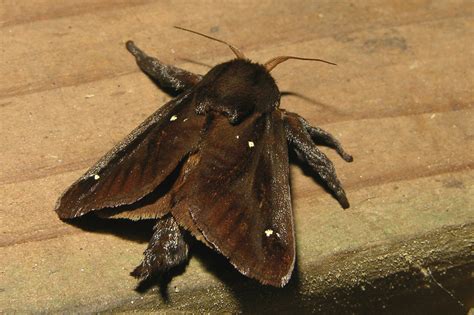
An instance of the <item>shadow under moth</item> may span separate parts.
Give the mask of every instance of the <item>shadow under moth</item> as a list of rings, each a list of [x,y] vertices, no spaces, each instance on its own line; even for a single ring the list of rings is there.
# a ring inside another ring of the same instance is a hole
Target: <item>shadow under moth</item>
[[[95,211],[100,218],[155,219],[154,233],[145,252],[143,261],[131,274],[141,280],[164,273],[188,260],[188,244],[184,236],[188,233],[226,257],[239,272],[264,284],[281,287],[289,281],[295,264],[295,240],[289,181],[289,149],[294,150],[297,156],[315,172],[344,208],[348,208],[349,204],[330,160],[315,146],[315,140],[332,147],[347,161],[353,160],[331,134],[317,127],[313,127],[301,116],[279,108],[281,93],[269,72],[280,63],[290,59],[298,59],[328,62],[323,60],[288,56],[276,57],[263,64],[255,63],[246,58],[240,50],[224,41],[190,30],[184,29],[228,45],[236,55],[235,59],[215,66],[206,74],[201,76],[164,63],[147,55],[130,41],[125,46],[135,56],[138,66],[161,88],[176,97],[160,108],[103,157],[59,197],[55,210],[61,219],[73,219]]]

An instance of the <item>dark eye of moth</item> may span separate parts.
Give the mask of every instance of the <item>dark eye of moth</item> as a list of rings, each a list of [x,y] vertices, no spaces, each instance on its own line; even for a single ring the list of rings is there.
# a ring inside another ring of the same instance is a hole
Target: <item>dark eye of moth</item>
[[[344,209],[349,208],[349,203],[331,161],[314,144],[321,141],[332,147],[349,163],[353,159],[333,136],[320,128],[311,126],[303,117],[280,108],[280,92],[269,72],[279,64],[289,59],[297,59],[327,62],[323,60],[288,56],[280,56],[261,64],[250,61],[234,46],[203,34],[184,29],[228,45],[238,58],[215,66],[206,75],[200,75],[166,64],[146,54],[131,41],[127,42],[127,48],[136,59],[138,66],[161,88],[176,97],[161,107],[102,158],[64,192],[58,201],[55,210],[61,219],[72,219],[91,213],[104,218],[155,219],[154,233],[144,254],[144,260],[131,274],[141,280],[164,273],[188,260],[188,244],[184,235],[189,234],[226,257],[235,268],[243,274],[264,284],[281,287],[289,281],[295,263],[295,239],[290,196],[288,155],[291,150],[318,175]]]

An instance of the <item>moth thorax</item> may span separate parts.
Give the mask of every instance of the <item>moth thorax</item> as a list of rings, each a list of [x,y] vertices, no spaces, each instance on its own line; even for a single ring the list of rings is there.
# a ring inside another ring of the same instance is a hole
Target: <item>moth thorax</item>
[[[230,105],[239,111],[249,111],[267,112],[273,109],[279,103],[280,93],[274,80],[266,69],[262,65],[250,62],[249,60],[237,59],[218,65],[211,70],[203,79],[202,83],[207,88],[199,90],[208,98],[213,98],[215,102],[221,103],[227,106]]]

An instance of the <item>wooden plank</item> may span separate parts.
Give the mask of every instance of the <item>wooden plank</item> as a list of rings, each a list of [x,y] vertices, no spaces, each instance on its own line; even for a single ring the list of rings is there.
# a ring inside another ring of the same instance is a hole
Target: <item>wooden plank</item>
[[[221,3],[145,1],[43,1],[23,2],[3,1],[0,12],[1,59],[8,62],[0,63],[0,133],[8,136],[0,138],[0,236],[0,262],[2,278],[0,310],[25,312],[48,311],[151,310],[231,311],[244,310],[274,311],[297,306],[306,311],[326,307],[338,289],[369,287],[384,278],[402,286],[420,276],[413,286],[434,282],[422,274],[428,270],[449,271],[471,264],[474,227],[473,173],[474,131],[473,99],[474,61],[471,40],[474,34],[473,2],[452,0],[434,3],[420,0],[408,3],[393,1],[367,1],[350,5],[342,2],[324,1],[309,3],[302,1]],[[143,295],[132,290],[137,282],[127,274],[139,261],[150,231],[149,226],[124,222],[83,222],[79,228],[59,221],[52,210],[58,195],[96,160],[167,99],[138,69],[123,45],[131,37],[147,51],[165,61],[203,74],[209,69],[192,61],[213,65],[232,57],[227,48],[170,28],[174,25],[186,26],[231,41],[254,60],[263,61],[280,54],[314,56],[338,62],[338,67],[289,61],[272,72],[281,90],[299,93],[304,97],[287,96],[281,106],[336,134],[356,160],[348,165],[329,150],[325,150],[334,162],[353,206],[348,211],[341,210],[335,200],[294,164],[291,169],[293,202],[298,240],[298,269],[288,287],[278,292],[244,279],[223,259],[198,246],[185,272],[169,283],[171,304],[165,305],[155,292]],[[381,309],[399,291],[386,289],[386,300],[366,299]],[[353,305],[348,292],[334,308]]]

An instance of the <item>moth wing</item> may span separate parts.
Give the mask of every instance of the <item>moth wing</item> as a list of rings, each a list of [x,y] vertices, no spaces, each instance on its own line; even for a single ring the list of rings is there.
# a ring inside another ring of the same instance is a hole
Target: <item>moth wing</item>
[[[192,93],[188,92],[169,102],[159,109],[102,158],[62,194],[57,203],[55,210],[61,218],[74,218],[95,210],[126,205],[136,202],[155,189],[177,166],[186,154],[190,152],[200,139],[200,132],[206,117],[195,114],[192,104]]]
[[[209,127],[197,152],[191,157],[196,165],[190,171],[184,183],[175,196],[175,207],[183,207],[188,209],[197,227],[211,244],[230,260],[233,265],[243,274],[256,279],[263,283],[281,287],[287,283],[293,270],[295,258],[295,246],[289,182],[288,148],[280,111],[265,114],[254,114],[236,126],[232,126],[225,117],[216,117]]]

